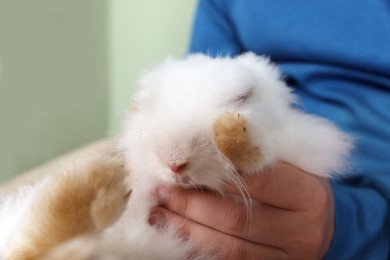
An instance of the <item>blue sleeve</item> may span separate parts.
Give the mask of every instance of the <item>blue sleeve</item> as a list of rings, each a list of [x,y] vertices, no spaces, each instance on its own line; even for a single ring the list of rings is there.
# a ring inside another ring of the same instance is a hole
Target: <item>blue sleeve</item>
[[[361,141],[357,150],[356,161],[364,166],[354,177],[343,181],[332,181],[335,203],[335,230],[331,246],[327,254],[326,259],[390,259],[390,166],[389,162],[390,148],[389,112],[382,111],[388,111],[390,78],[387,72],[388,63],[378,62],[378,73],[374,78],[364,70],[354,71],[356,63],[367,61],[367,57],[387,57],[390,49],[379,40],[369,48],[355,44],[363,58],[352,62],[336,61],[324,64],[345,64],[349,69],[333,67],[324,73],[332,80],[330,85],[313,86],[309,72],[320,67],[318,61],[311,66],[309,57],[305,57],[306,68],[290,60],[297,60],[297,56],[289,57],[282,45],[295,46],[295,42],[286,37],[282,43],[274,37],[286,33],[280,25],[279,31],[273,29],[274,19],[282,19],[273,17],[274,13],[261,15],[255,12],[249,18],[247,10],[273,10],[293,16],[294,3],[277,1],[241,1],[199,0],[189,52],[202,52],[213,56],[222,55],[234,55],[247,51],[270,55],[272,59],[276,55],[286,55],[278,60],[284,73],[295,77],[306,84],[307,88],[298,89],[297,94],[303,98],[305,106],[312,112],[327,117],[349,132],[358,134]],[[316,49],[322,50],[315,45],[324,44],[309,35],[314,26],[306,22],[290,29],[307,31],[299,40]],[[387,1],[370,2],[360,1],[365,9],[370,9],[370,13],[379,13],[378,17],[387,21],[389,11],[379,6]],[[339,34],[347,39],[362,39],[358,31],[346,31]],[[316,20],[318,26],[327,28],[329,21],[325,13]],[[347,19],[351,19],[360,25],[368,27],[366,20],[343,15]],[[359,6],[354,7],[354,2],[342,3],[355,11],[352,15],[360,15]],[[331,104],[330,94],[340,96],[342,102]],[[356,74],[356,82],[353,77],[344,79],[340,74],[349,72]],[[268,24],[256,33],[253,29],[253,24]],[[316,10],[318,4],[298,1],[306,6],[311,6]],[[381,28],[380,23],[367,29],[367,32]],[[329,5],[339,6],[338,0],[332,0]],[[362,96],[370,97],[366,104]],[[343,59],[342,54],[331,58]],[[359,89],[348,93],[346,89]],[[308,14],[312,14],[311,9],[307,7]],[[377,39],[378,37],[367,37],[367,39]],[[271,44],[265,44],[270,37]],[[316,95],[321,98],[311,100]],[[350,119],[344,111],[349,111]],[[332,11],[331,7],[323,12]],[[350,57],[356,57],[355,52]],[[342,49],[346,46],[337,46]],[[251,28],[250,33],[246,28]],[[277,22],[277,26],[283,22]],[[304,35],[310,36],[304,39]],[[328,82],[325,80],[317,82]]]
[[[241,47],[237,35],[225,9],[223,4],[218,1],[201,0],[199,1],[193,29],[192,38],[190,44],[189,52],[194,53],[198,52],[205,53],[211,56],[233,56],[241,52]]]
[[[325,258],[331,260],[336,259],[366,259],[364,260],[388,259],[389,255],[390,235],[390,214],[389,209],[390,193],[389,189],[390,185],[390,175],[385,175],[370,178],[369,184],[359,181],[359,184],[352,185],[333,182],[332,187],[334,192],[335,202],[335,230],[331,246]]]

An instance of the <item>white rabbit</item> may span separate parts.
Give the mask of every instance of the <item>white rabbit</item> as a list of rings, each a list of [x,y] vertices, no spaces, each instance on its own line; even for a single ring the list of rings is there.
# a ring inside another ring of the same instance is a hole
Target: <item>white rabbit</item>
[[[299,109],[297,98],[283,81],[279,71],[267,58],[249,53],[234,58],[224,57],[213,58],[200,54],[191,55],[181,60],[169,59],[143,75],[139,83],[140,89],[125,118],[122,134],[118,147],[124,154],[126,169],[130,173],[129,182],[132,192],[123,214],[114,224],[97,235],[95,258],[132,259],[174,259],[195,258],[190,241],[183,241],[170,229],[158,230],[147,223],[150,209],[157,203],[153,195],[154,190],[158,184],[178,185],[184,187],[205,187],[222,193],[224,183],[235,183],[244,193],[245,187],[241,179],[241,175],[260,174],[263,167],[271,167],[278,160],[283,160],[313,174],[324,177],[331,177],[346,173],[347,157],[352,147],[352,139],[334,126],[331,122],[313,115],[306,114]],[[195,257],[210,259],[208,248]]]
[[[141,88],[125,120],[123,135],[120,146],[124,151],[127,167],[132,173],[133,194],[123,218],[118,222],[116,231],[123,230],[137,219],[142,221],[137,226],[145,225],[144,230],[135,237],[150,233],[146,248],[160,252],[161,245],[168,256],[167,259],[182,259],[186,253],[183,246],[176,250],[172,250],[175,246],[164,248],[167,244],[157,240],[156,249],[150,246],[156,231],[146,224],[150,208],[156,204],[152,194],[154,189],[159,182],[186,187],[204,186],[221,192],[224,183],[232,182],[245,189],[239,175],[259,173],[263,167],[270,166],[278,160],[284,160],[318,176],[329,177],[345,172],[346,158],[352,146],[351,138],[340,131],[330,122],[315,116],[306,114],[293,107],[297,99],[283,81],[277,68],[266,58],[247,53],[236,58],[212,58],[199,54],[190,56],[182,60],[168,60],[142,77],[140,81]]]

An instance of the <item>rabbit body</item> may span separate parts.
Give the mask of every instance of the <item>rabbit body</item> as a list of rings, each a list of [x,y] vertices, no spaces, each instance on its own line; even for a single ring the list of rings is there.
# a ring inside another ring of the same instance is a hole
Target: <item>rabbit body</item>
[[[233,58],[225,57],[211,58],[201,54],[195,54],[179,60],[169,59],[142,76],[139,82],[140,88],[125,117],[121,138],[118,145],[118,151],[123,152],[126,172],[130,173],[127,177],[126,183],[132,192],[123,213],[115,223],[99,230],[95,237],[93,253],[96,259],[161,259],[210,258],[207,248],[195,256],[192,252],[191,241],[183,241],[170,229],[158,230],[147,223],[150,210],[158,203],[153,194],[156,187],[161,184],[176,185],[187,188],[204,187],[223,193],[224,183],[233,183],[245,190],[242,175],[259,174],[264,167],[271,167],[277,160],[283,160],[313,174],[323,177],[334,177],[345,173],[347,168],[347,157],[352,147],[352,139],[327,120],[302,112],[297,99],[282,79],[280,72],[267,58],[248,53]],[[22,212],[32,203],[31,195],[21,195],[8,201],[24,204],[17,209],[6,211],[2,208],[3,215],[11,215],[13,211]],[[43,184],[30,188],[29,194],[37,193]],[[12,233],[19,229],[15,223],[8,233]],[[20,218],[24,219],[33,217],[24,213]],[[1,248],[4,253],[8,248]],[[17,224],[19,219],[15,218]]]

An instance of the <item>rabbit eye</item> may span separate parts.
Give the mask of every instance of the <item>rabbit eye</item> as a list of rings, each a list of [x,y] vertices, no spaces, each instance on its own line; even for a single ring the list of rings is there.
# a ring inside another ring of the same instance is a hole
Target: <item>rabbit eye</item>
[[[242,104],[246,102],[252,95],[253,97],[254,91],[254,87],[252,87],[248,89],[243,93],[229,100],[228,103],[237,104]]]

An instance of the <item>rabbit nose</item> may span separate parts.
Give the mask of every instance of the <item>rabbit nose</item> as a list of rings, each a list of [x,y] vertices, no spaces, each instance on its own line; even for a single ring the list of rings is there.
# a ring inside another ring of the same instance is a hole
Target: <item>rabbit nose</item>
[[[188,165],[188,163],[177,164],[175,163],[169,163],[169,167],[172,171],[173,173],[178,174],[182,173],[187,167]]]

